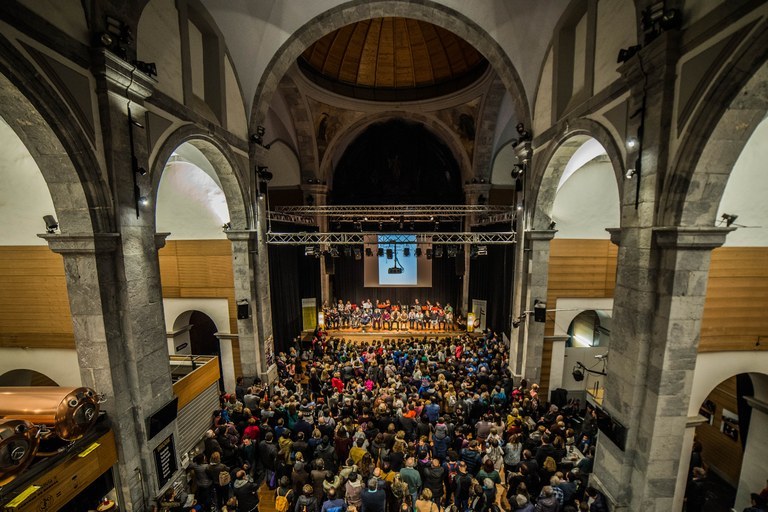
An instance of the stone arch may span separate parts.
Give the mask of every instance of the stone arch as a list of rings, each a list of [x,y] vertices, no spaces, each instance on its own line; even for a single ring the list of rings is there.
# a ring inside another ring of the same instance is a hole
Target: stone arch
[[[8,40],[0,36],[0,115],[16,133],[24,144],[39,168],[48,186],[62,234],[86,234],[115,232],[109,191],[100,175],[101,167],[86,137],[58,93],[18,51]]]
[[[201,133],[195,125],[185,125],[170,134],[158,149],[151,165],[151,179],[153,204],[155,204],[160,182],[166,163],[177,147],[188,142],[200,151],[209,161],[215,170],[220,182],[227,201],[227,205],[230,216],[230,222],[233,229],[249,229],[255,226],[255,217],[251,203],[248,199],[247,171],[240,167],[235,156],[227,144],[221,141],[213,135]]]
[[[266,68],[255,94],[249,123],[252,133],[266,118],[272,96],[277,89],[282,78],[307,46],[327,33],[354,22],[381,16],[401,16],[406,15],[410,18],[426,21],[455,33],[471,44],[485,56],[515,100],[515,117],[527,126],[531,126],[531,114],[525,90],[520,77],[510,59],[493,37],[467,17],[448,7],[429,0],[417,3],[406,3],[396,0],[379,0],[368,4],[365,10],[360,9],[358,3],[351,2],[329,9],[295,31],[274,55]]]
[[[14,369],[0,375],[0,386],[58,386],[59,384],[47,375],[32,369]]]
[[[591,119],[582,118],[568,123],[561,132],[552,139],[551,145],[539,155],[534,157],[533,171],[529,176],[529,182],[527,186],[527,192],[529,196],[526,207],[526,214],[530,220],[530,229],[547,229],[557,191],[557,186],[568,162],[579,147],[589,138],[597,140],[604,148],[612,165],[618,188],[620,201],[623,193],[622,181],[624,164],[622,153],[618,145],[608,129],[601,124]]]
[[[492,175],[494,158],[493,149],[494,136],[501,106],[506,90],[503,83],[497,75],[490,84],[487,90],[477,124],[477,133],[475,138],[474,167],[478,178],[483,178],[490,184]]]
[[[337,161],[348,144],[372,124],[397,118],[416,122],[423,125],[445,143],[455,157],[461,171],[462,183],[466,180],[471,178],[472,164],[459,139],[457,134],[443,123],[435,118],[418,113],[399,111],[387,111],[368,116],[348,126],[346,130],[339,134],[331,141],[320,165],[320,179],[330,184],[333,180],[333,163]]]
[[[319,172],[320,164],[312,117],[304,96],[291,76],[287,75],[280,81],[279,89],[290,109],[297,141],[297,152],[302,178],[316,178]]]
[[[718,207],[734,165],[753,132],[768,112],[768,31],[763,29],[755,36],[744,42],[740,53],[717,74],[710,77],[713,86],[702,99],[696,112],[690,117],[688,132],[683,140],[664,187],[659,214],[661,225],[674,226],[712,226],[716,219]]]
[[[688,412],[688,416],[696,416],[702,403],[710,393],[722,382],[738,374],[746,373],[753,377],[755,388],[755,396],[768,402],[768,354],[745,351],[743,352],[728,352],[725,358],[723,352],[710,352],[698,354],[696,372],[694,373]],[[759,378],[754,378],[756,374]]]

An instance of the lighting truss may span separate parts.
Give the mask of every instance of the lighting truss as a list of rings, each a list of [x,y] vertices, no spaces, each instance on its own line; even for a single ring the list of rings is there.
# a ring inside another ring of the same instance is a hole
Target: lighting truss
[[[318,205],[316,206],[285,206],[277,207],[277,211],[281,213],[305,216],[324,216],[333,221],[344,220],[362,220],[367,217],[368,221],[373,221],[398,219],[428,221],[438,218],[442,221],[459,220],[470,215],[488,215],[514,212],[514,206],[482,205]]]
[[[511,224],[516,218],[515,212],[511,211],[480,217],[471,225],[476,226],[481,226],[502,223],[507,223]]]
[[[387,233],[387,244],[400,243],[406,244],[413,243],[414,235],[418,244],[446,245],[451,244],[474,244],[495,245],[512,244],[516,243],[515,232],[412,232],[403,234],[393,233]],[[313,232],[285,233],[267,232],[267,243],[274,245],[320,245],[324,244],[345,245],[352,245],[371,244],[380,233],[376,232]]]
[[[283,222],[286,223],[313,226],[317,225],[316,221],[313,218],[297,214],[285,213],[281,211],[269,211],[267,213],[269,221]]]

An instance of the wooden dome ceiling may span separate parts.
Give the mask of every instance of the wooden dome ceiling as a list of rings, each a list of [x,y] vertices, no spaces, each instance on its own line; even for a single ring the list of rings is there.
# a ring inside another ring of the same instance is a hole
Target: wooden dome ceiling
[[[475,81],[487,68],[487,60],[471,45],[451,32],[426,22],[407,18],[386,17],[367,20],[348,25],[326,35],[307,48],[299,59],[299,65],[306,75],[321,86],[349,96],[384,100],[388,99],[397,100],[433,97],[455,91]]]

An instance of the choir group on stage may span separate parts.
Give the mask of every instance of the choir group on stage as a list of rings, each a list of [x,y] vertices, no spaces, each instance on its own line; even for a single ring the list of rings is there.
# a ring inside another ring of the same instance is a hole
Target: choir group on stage
[[[417,298],[411,306],[398,303],[393,304],[388,300],[374,304],[370,299],[366,299],[360,305],[354,304],[349,300],[344,303],[341,299],[334,305],[323,304],[323,310],[326,327],[332,329],[349,328],[366,330],[370,329],[378,331],[385,330],[403,331],[424,330],[453,330],[456,324],[461,322],[460,315],[456,318],[453,307],[448,303],[443,307],[437,301],[434,305],[428,301],[424,304],[420,304]]]

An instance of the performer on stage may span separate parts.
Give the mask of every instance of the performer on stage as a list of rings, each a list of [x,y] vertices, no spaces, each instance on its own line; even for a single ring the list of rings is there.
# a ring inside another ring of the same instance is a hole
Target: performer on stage
[[[382,313],[381,309],[377,307],[373,311],[372,317],[372,321],[373,329],[376,330],[381,330],[381,325]]]
[[[408,321],[408,312],[407,314],[405,310],[400,310],[398,314],[399,327],[402,331],[407,329]]]
[[[409,327],[410,331],[415,329],[416,318],[417,314],[415,309],[412,308],[408,313],[408,317],[407,315]]]
[[[392,328],[392,320],[391,315],[389,309],[384,309],[383,313],[382,314],[382,321],[383,325],[387,330],[391,330]]]

